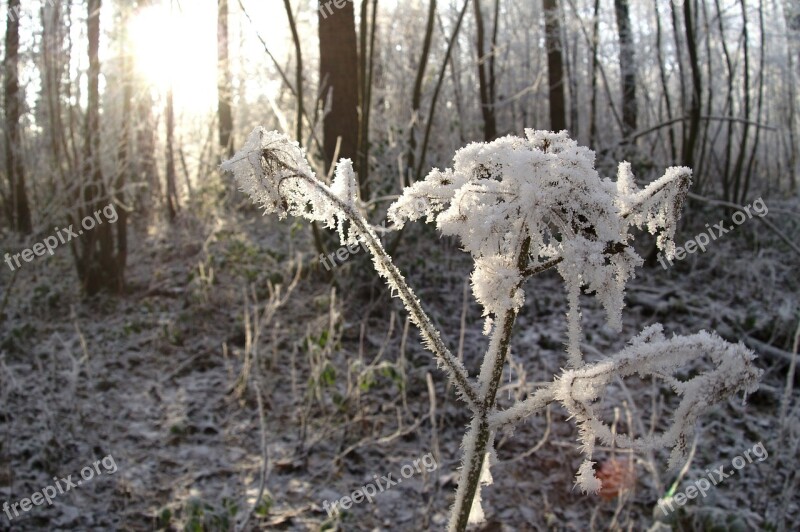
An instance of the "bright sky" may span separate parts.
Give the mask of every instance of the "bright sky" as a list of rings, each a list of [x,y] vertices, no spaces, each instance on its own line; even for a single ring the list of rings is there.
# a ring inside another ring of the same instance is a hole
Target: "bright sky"
[[[217,41],[217,0],[163,0],[153,6],[142,10],[130,23],[129,29],[134,51],[136,69],[163,95],[172,84],[176,108],[193,113],[201,113],[216,106],[217,96]],[[282,6],[274,1],[244,0],[244,5],[258,30],[279,60],[286,51],[288,28]],[[255,34],[255,28],[243,17],[239,17],[238,0],[230,0],[231,16],[229,20],[231,66],[235,71],[239,65],[238,53],[240,49],[247,56],[261,62],[267,60],[262,46]]]

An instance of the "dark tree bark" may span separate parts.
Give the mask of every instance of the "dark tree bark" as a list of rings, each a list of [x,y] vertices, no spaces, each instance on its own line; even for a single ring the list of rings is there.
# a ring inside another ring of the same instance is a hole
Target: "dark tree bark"
[[[370,125],[374,63],[377,12],[378,0],[372,0],[372,10],[368,10],[369,0],[362,0],[362,9],[360,67],[360,100],[359,143],[358,159],[355,165],[360,179],[365,182],[369,182],[369,173]],[[366,21],[369,14],[371,19],[368,25]]]
[[[680,90],[680,116],[685,116],[687,109],[686,94],[687,94],[684,70],[683,49],[683,42],[681,38],[680,21],[678,8],[673,2],[669,2],[669,6],[675,44],[675,51],[678,68],[678,75]],[[687,129],[685,121],[681,121],[681,157],[684,161],[686,157],[685,152],[687,138]]]
[[[128,204],[125,197],[125,187],[131,173],[130,152],[132,137],[132,112],[133,86],[135,79],[130,52],[130,43],[127,30],[129,13],[123,6],[120,24],[121,32],[121,69],[123,82],[122,121],[122,132],[117,151],[117,176],[114,185],[118,216],[116,228],[117,232],[117,248],[116,263],[120,278],[124,279],[124,273],[126,265],[128,249],[128,239],[127,230],[128,212],[123,206]]]
[[[4,104],[6,116],[6,132],[5,139],[6,167],[9,184],[7,203],[5,209],[12,229],[23,234],[28,234],[32,232],[32,218],[26,188],[24,166],[22,159],[20,125],[22,99],[23,95],[20,90],[18,73],[19,57],[20,0],[10,0],[8,6],[7,27],[5,39],[5,69]]]
[[[179,203],[177,195],[175,159],[174,148],[174,104],[173,89],[171,85],[167,92],[165,115],[166,135],[166,170],[167,208],[168,218],[170,222],[174,221],[177,215],[179,207]]]
[[[137,123],[135,137],[137,156],[136,175],[139,182],[145,185],[137,195],[137,202],[143,216],[148,217],[153,210],[153,205],[161,202],[163,195],[159,170],[156,158],[156,144],[157,134],[156,121],[153,115],[153,101],[149,95],[141,95],[137,104]]]
[[[124,289],[124,241],[118,237],[116,244],[111,223],[102,220],[97,213],[113,204],[116,193],[109,194],[105,185],[100,160],[101,154],[100,147],[99,78],[100,74],[99,47],[101,0],[88,0],[87,33],[89,66],[87,74],[87,106],[84,135],[84,180],[81,197],[75,199],[79,204],[77,209],[78,219],[70,215],[68,221],[79,229],[83,220],[95,218],[98,223],[92,228],[86,227],[78,241],[72,240],[71,244],[78,274],[85,295],[91,296],[103,290],[118,292]],[[116,224],[125,224],[125,219],[117,219]],[[118,225],[118,236],[121,229]]]
[[[218,98],[219,146],[223,157],[231,158],[234,154],[233,132],[232,95],[231,76],[229,60],[228,29],[228,17],[229,11],[228,0],[218,0],[217,44]]]
[[[706,94],[705,115],[711,117],[714,113],[714,98],[715,88],[712,82],[714,78],[714,58],[712,50],[711,40],[712,34],[710,26],[710,20],[707,2],[700,3],[700,12],[703,18],[703,33],[705,34],[706,74],[707,83],[705,89]],[[712,120],[705,120],[702,126],[702,133],[700,143],[699,157],[696,157],[696,161],[694,169],[694,179],[693,184],[698,193],[702,193],[706,183],[706,177],[708,173],[706,170],[706,163],[709,151],[713,151],[713,144],[709,147],[711,124]],[[698,12],[695,16],[699,17]]]
[[[689,132],[684,140],[683,153],[683,164],[691,168],[694,164],[694,151],[697,144],[697,137],[700,131],[700,107],[702,103],[701,96],[703,89],[703,84],[700,72],[700,63],[697,57],[697,41],[695,37],[694,20],[692,14],[692,2],[684,2],[683,9],[684,26],[686,33],[686,50],[689,55],[689,65],[692,71],[692,102],[689,108]]]
[[[324,147],[325,168],[329,169],[336,150],[337,140],[341,139],[338,157],[356,160],[358,149],[358,74],[357,41],[355,27],[354,7],[352,2],[345,2],[343,8],[331,10],[325,7],[325,0],[320,0],[319,19],[320,68],[321,96],[328,110],[323,119]],[[365,183],[361,181],[360,186],[363,199],[368,197],[368,192],[365,188]]]
[[[742,128],[742,135],[738,153],[733,172],[733,187],[732,196],[724,199],[734,202],[741,202],[740,194],[743,178],[745,154],[749,135],[749,123],[751,111],[750,91],[749,52],[749,35],[748,28],[747,9],[744,0],[740,0],[742,15],[742,24],[743,40],[742,44],[743,52],[743,94],[744,122]],[[728,140],[733,143],[733,138]]]
[[[620,50],[619,57],[621,77],[622,110],[623,120],[623,139],[637,130],[636,72],[634,46],[628,4],[627,0],[614,0]]]
[[[478,74],[481,111],[484,123],[484,137],[486,141],[490,141],[497,137],[496,117],[494,112],[495,80],[495,52],[497,21],[495,17],[492,46],[488,56],[485,51],[485,33],[484,22],[480,0],[474,0],[474,8],[476,23],[476,41],[478,60]],[[495,0],[495,13],[497,13],[499,5]]]
[[[701,114],[702,81],[698,57],[694,23],[691,4],[693,3],[687,0],[684,4],[684,20],[687,49],[691,71],[692,87],[691,104],[689,110],[689,122],[688,135],[684,138],[683,164],[690,167],[694,167],[694,153],[697,143]]]
[[[545,32],[545,38],[547,53],[550,118],[550,129],[555,131],[567,130],[566,121],[565,89],[560,26],[558,5],[556,0],[543,0],[544,8]]]

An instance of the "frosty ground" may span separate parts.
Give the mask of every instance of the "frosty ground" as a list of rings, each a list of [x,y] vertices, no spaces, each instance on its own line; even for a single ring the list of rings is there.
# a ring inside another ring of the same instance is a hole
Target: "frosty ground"
[[[236,215],[186,215],[174,227],[157,232],[139,228],[135,233],[126,296],[80,302],[68,250],[14,272],[2,271],[0,373],[0,499],[15,502],[110,454],[119,468],[11,521],[0,513],[1,530],[228,530],[251,513],[246,529],[309,530],[442,530],[454,494],[461,436],[469,419],[401,309],[374,275],[364,254],[353,255],[329,283],[302,225],[265,218],[247,207]],[[770,457],[752,463],[666,517],[658,508],[658,499],[670,491],[678,472],[666,473],[666,452],[634,457],[635,488],[609,501],[574,489],[574,473],[581,461],[575,427],[557,407],[498,438],[494,483],[482,491],[487,520],[480,530],[566,530],[609,529],[739,530],[790,526],[800,518],[796,493],[800,421],[796,381],[784,420],[781,411],[799,306],[798,257],[765,226],[754,220],[666,271],[656,265],[642,268],[629,286],[623,333],[613,333],[604,324],[603,312],[591,297],[583,298],[585,349],[592,361],[615,351],[647,325],[662,321],[667,334],[714,330],[732,341],[745,340],[761,355],[757,365],[765,371],[760,390],[742,402],[741,395],[702,419],[692,460],[673,492],[678,492],[762,441]],[[404,236],[395,259],[453,349],[474,375],[486,344],[480,311],[464,284],[472,263],[452,242],[418,227]],[[525,395],[564,366],[566,300],[560,279],[551,271],[529,285],[511,353],[512,367],[498,396],[504,406]],[[620,431],[641,435],[665,427],[677,403],[663,384],[627,379],[608,393],[607,420],[616,420]],[[439,467],[419,472],[331,519],[323,506],[383,476],[402,477],[401,468],[431,452]],[[769,200],[770,220],[797,243],[800,227],[798,202]],[[718,208],[700,205],[675,239],[679,244],[726,215]],[[597,461],[631,458],[621,450],[601,449]],[[15,249],[9,238],[2,249]]]

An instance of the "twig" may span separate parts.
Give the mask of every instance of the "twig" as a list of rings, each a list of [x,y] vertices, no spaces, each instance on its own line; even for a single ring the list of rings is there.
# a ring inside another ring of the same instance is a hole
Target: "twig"
[[[780,422],[780,429],[778,443],[782,444],[786,423],[786,418],[792,393],[797,362],[798,354],[798,349],[800,346],[800,321],[798,321],[798,326],[794,337],[793,352],[789,368],[787,372],[786,383],[783,398],[782,398],[779,418]]]
[[[356,229],[379,267],[379,274],[386,278],[391,287],[395,289],[418,327],[427,346],[447,369],[449,374],[461,396],[474,412],[478,409],[479,402],[477,393],[469,379],[465,368],[453,355],[442,340],[437,330],[390,256],[384,249],[379,238],[363,215],[351,204],[344,201],[334,194],[329,187],[314,177],[306,174],[298,169],[285,165],[294,174],[283,178],[293,177],[301,179],[317,189],[325,198],[336,206]]]
[[[532,447],[523,453],[511,459],[500,462],[503,464],[510,464],[524,459],[537,452],[548,440],[551,430],[552,425],[550,404],[548,404],[545,410],[546,420],[546,425],[545,432],[537,443]]]
[[[256,508],[260,505],[265,489],[266,481],[271,470],[271,460],[267,444],[266,433],[264,418],[265,417],[261,392],[257,382],[252,382],[255,389],[258,406],[261,441],[262,466],[260,479],[259,490],[255,502],[246,515],[244,521],[235,528],[237,532],[243,531],[251,518]]]
[[[770,229],[793,250],[800,255],[800,246],[793,242],[791,239],[764,216],[760,216],[756,218],[766,225]],[[732,202],[707,198],[693,193],[689,193],[688,196],[693,199],[710,204],[733,208],[742,211],[746,209],[744,207]]]
[[[688,121],[689,117],[679,117],[656,125],[641,131],[635,132],[628,136],[627,140],[632,141],[656,131],[675,124],[675,123]],[[712,121],[719,121],[736,122],[754,126],[758,128],[776,131],[776,127],[736,117],[727,117],[701,116],[699,120]]]
[[[4,312],[9,300],[10,295],[20,269],[14,270],[14,271],[5,291],[4,297],[1,305],[0,306],[0,323],[4,322]]]
[[[297,98],[298,93],[293,86],[274,56],[271,52],[266,42],[259,32],[254,29],[256,36],[262,44],[267,54],[273,63],[280,76],[293,96]],[[325,153],[319,140],[314,128],[314,125],[303,107],[302,113],[308,123],[311,135],[320,153]],[[242,0],[237,0],[241,10],[253,28],[257,27],[244,6]]]
[[[745,345],[756,351],[760,354],[765,355],[772,359],[785,363],[791,364],[795,357],[790,353],[756,339],[742,332],[738,336],[731,327],[725,323],[721,323],[716,327],[716,331],[725,339],[732,342],[743,341]]]
[[[685,463],[679,472],[677,477],[666,494],[665,495],[664,499],[668,501],[672,498],[673,495],[676,491],[680,483],[683,478],[688,472],[694,457],[696,451],[697,441],[698,437],[695,437],[692,444],[688,457]]]

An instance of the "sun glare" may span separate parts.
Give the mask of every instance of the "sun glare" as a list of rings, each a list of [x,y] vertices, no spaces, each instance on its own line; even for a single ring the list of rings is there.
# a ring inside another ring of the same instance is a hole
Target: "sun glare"
[[[217,80],[216,67],[216,9],[205,9],[205,2],[181,2],[182,7],[159,4],[142,10],[130,23],[129,32],[133,47],[136,71],[164,96],[171,85],[176,108],[198,113],[212,108],[216,101]]]

